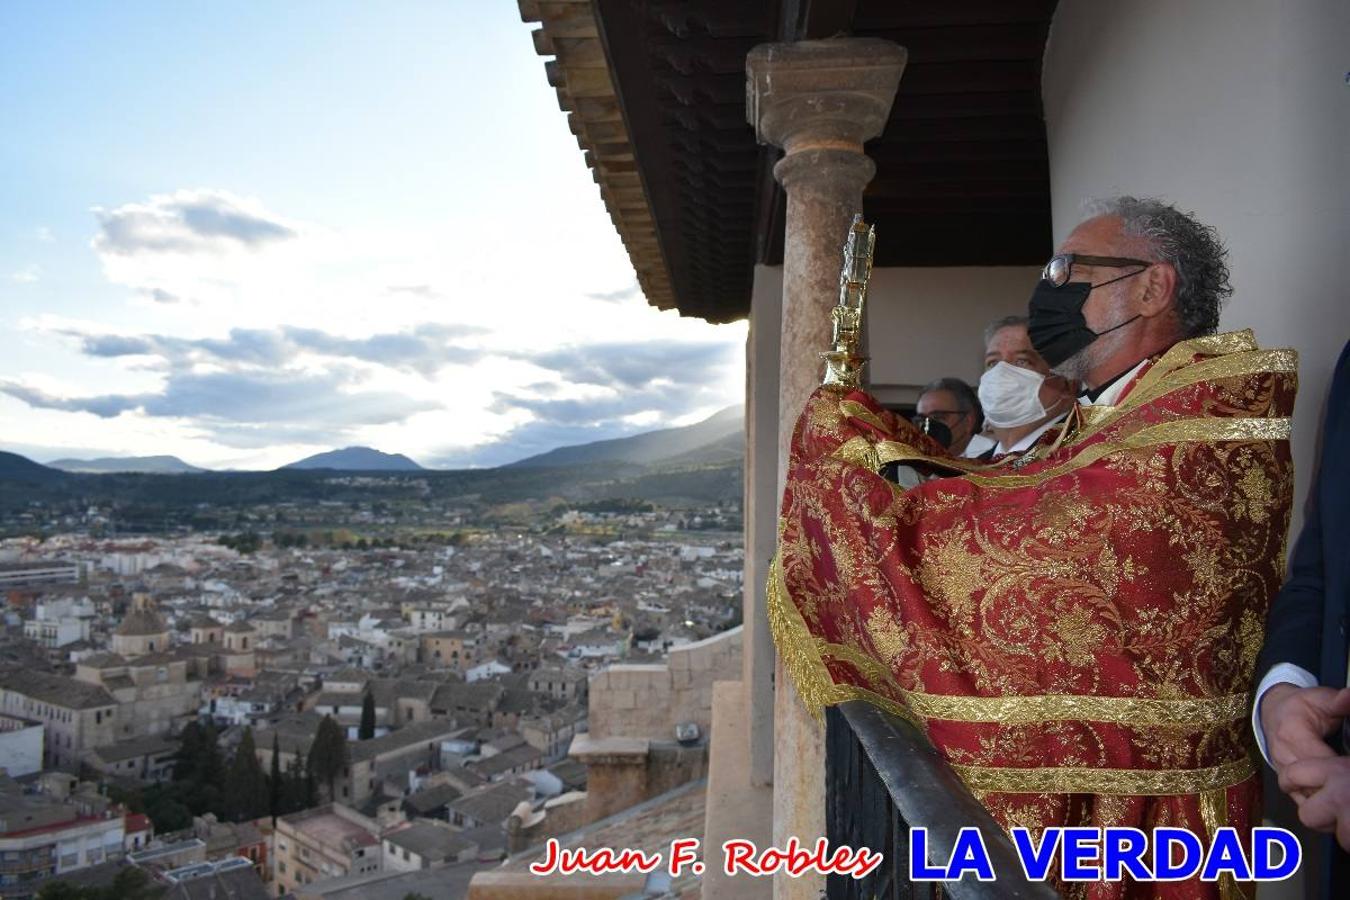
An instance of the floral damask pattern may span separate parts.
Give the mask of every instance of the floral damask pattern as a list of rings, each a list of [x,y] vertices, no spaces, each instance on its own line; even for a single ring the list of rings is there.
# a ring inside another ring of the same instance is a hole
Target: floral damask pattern
[[[978,468],[954,459],[863,392],[819,391],[811,398],[794,434],[770,599],[770,620],[786,667],[811,707],[860,697],[919,723],[993,814],[1007,825],[1125,824],[1143,828],[1164,821],[1205,831],[1224,823],[1248,828],[1260,805],[1245,715],[1266,608],[1281,582],[1292,489],[1288,433],[1297,376],[1291,351],[1258,351],[1249,332],[1184,341],[1150,363],[1114,408],[1084,410],[1042,440],[1030,459]],[[1209,897],[1221,888],[1199,884],[1084,886],[1089,897]],[[906,491],[877,476],[876,468],[893,459],[938,476]]]

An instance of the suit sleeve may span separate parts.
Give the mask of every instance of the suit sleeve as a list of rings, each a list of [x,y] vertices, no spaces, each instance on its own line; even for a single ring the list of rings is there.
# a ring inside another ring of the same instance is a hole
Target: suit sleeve
[[[1257,663],[1256,677],[1259,682],[1276,664],[1289,663],[1313,673],[1321,671],[1322,633],[1326,600],[1324,550],[1321,509],[1321,486],[1328,462],[1327,448],[1345,427],[1346,407],[1350,402],[1350,344],[1346,345],[1337,364],[1328,398],[1321,459],[1310,493],[1304,523],[1292,556],[1290,576],[1273,602],[1268,614],[1266,639]]]

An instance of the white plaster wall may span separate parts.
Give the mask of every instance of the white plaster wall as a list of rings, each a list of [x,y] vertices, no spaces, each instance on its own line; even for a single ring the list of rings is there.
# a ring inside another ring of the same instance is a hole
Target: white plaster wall
[[[41,725],[34,725],[0,733],[0,765],[10,777],[16,778],[42,771],[43,765],[43,746],[44,730]]]
[[[1026,314],[1028,301],[1040,272],[1040,266],[1011,266],[1003,267],[895,267],[874,269],[869,286],[864,333],[870,360],[865,371],[868,384],[879,387],[878,394],[883,401],[917,400],[917,389],[938,377],[959,377],[974,385],[982,370],[984,326],[1005,315]],[[887,389],[883,386],[902,386],[911,390]],[[885,241],[885,235],[878,233],[878,241]]]
[[[1295,417],[1294,447],[1299,508],[1309,485],[1317,424],[1334,361],[1350,334],[1350,295],[1344,259],[1350,244],[1350,6],[1342,0],[1188,0],[1179,3],[1166,0],[1061,0],[1053,21],[1044,64],[1043,89],[1051,172],[1054,229],[1057,242],[1077,223],[1084,199],[1118,193],[1164,197],[1218,228],[1228,245],[1235,293],[1222,318],[1221,329],[1253,328],[1262,346],[1292,346],[1301,353],[1300,392]]]
[[[750,776],[753,786],[772,785],[774,748],[773,697],[774,650],[767,617],[766,594],[769,561],[776,551],[779,498],[778,493],[779,385],[781,332],[782,266],[759,266],[755,268],[746,353],[746,390],[745,549],[743,576],[743,702],[749,734]]]

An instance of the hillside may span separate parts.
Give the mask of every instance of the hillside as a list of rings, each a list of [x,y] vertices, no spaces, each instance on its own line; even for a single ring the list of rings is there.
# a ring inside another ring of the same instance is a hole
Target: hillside
[[[321,454],[273,471],[243,472],[209,470],[180,473],[109,471],[100,473],[68,472],[43,466],[17,454],[0,452],[0,533],[27,533],[80,517],[92,506],[110,510],[119,534],[156,533],[182,528],[203,531],[238,528],[242,517],[252,517],[260,506],[296,506],[311,524],[315,510],[375,502],[404,521],[423,522],[429,509],[450,508],[470,511],[471,516],[504,504],[524,502],[548,506],[557,501],[580,503],[619,499],[641,500],[669,507],[739,504],[743,489],[743,440],[740,411],[733,408],[692,426],[657,431],[622,439],[561,448],[520,463],[491,469],[427,470],[405,456],[355,447]],[[335,477],[340,472],[362,471],[375,476],[358,479]]]
[[[700,422],[686,426],[656,430],[627,437],[562,447],[509,464],[503,468],[572,466],[599,463],[625,463],[644,466],[675,464],[684,466],[728,462],[741,457],[740,450],[728,454],[728,448],[743,445],[744,413],[742,407],[729,407]]]
[[[0,479],[25,484],[52,484],[63,481],[66,477],[64,473],[56,469],[41,465],[18,454],[0,451]]]
[[[47,464],[52,468],[78,473],[135,473],[158,474],[180,474],[204,472],[206,469],[191,465],[173,455],[157,455],[138,457],[105,457],[85,460],[75,459],[58,459]]]
[[[327,469],[347,471],[380,471],[384,472],[407,471],[422,471],[423,467],[403,454],[389,454],[366,447],[348,447],[314,455],[286,465],[281,469]]]

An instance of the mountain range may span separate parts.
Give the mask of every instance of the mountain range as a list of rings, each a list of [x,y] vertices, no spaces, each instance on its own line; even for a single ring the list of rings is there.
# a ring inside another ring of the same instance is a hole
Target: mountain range
[[[126,473],[171,474],[201,473],[208,470],[187,463],[175,456],[167,455],[136,457],[105,457],[85,460],[75,459],[59,459],[46,464],[53,468],[76,473]]]
[[[587,466],[597,464],[622,464],[641,467],[718,465],[741,460],[744,450],[744,411],[740,406],[723,409],[708,418],[691,425],[660,429],[620,438],[561,447],[500,467],[504,469]],[[16,454],[2,454],[27,464],[0,465],[0,477],[14,477],[25,471],[29,480],[39,477],[36,471],[45,468],[80,474],[194,474],[213,471],[189,464],[175,456],[107,457],[88,459],[62,458],[42,466]],[[319,453],[282,466],[278,470],[316,470],[410,472],[427,470],[406,455],[355,446]]]
[[[320,454],[272,471],[180,471],[181,461],[152,463],[172,469],[174,474],[127,470],[151,464],[141,460],[63,460],[62,464],[87,470],[71,472],[37,463],[18,454],[0,452],[0,520],[22,529],[34,519],[33,507],[45,508],[42,516],[79,515],[93,505],[113,509],[119,533],[155,532],[178,527],[211,530],[235,527],[242,512],[257,505],[362,502],[378,491],[380,502],[398,506],[450,503],[490,517],[531,515],[562,502],[584,503],[627,498],[677,508],[737,503],[743,495],[743,423],[740,409],[727,409],[703,422],[553,450],[511,465],[479,469],[424,469],[405,456],[357,447]],[[377,483],[331,477],[340,471],[381,473]],[[87,472],[96,463],[107,471]]]

